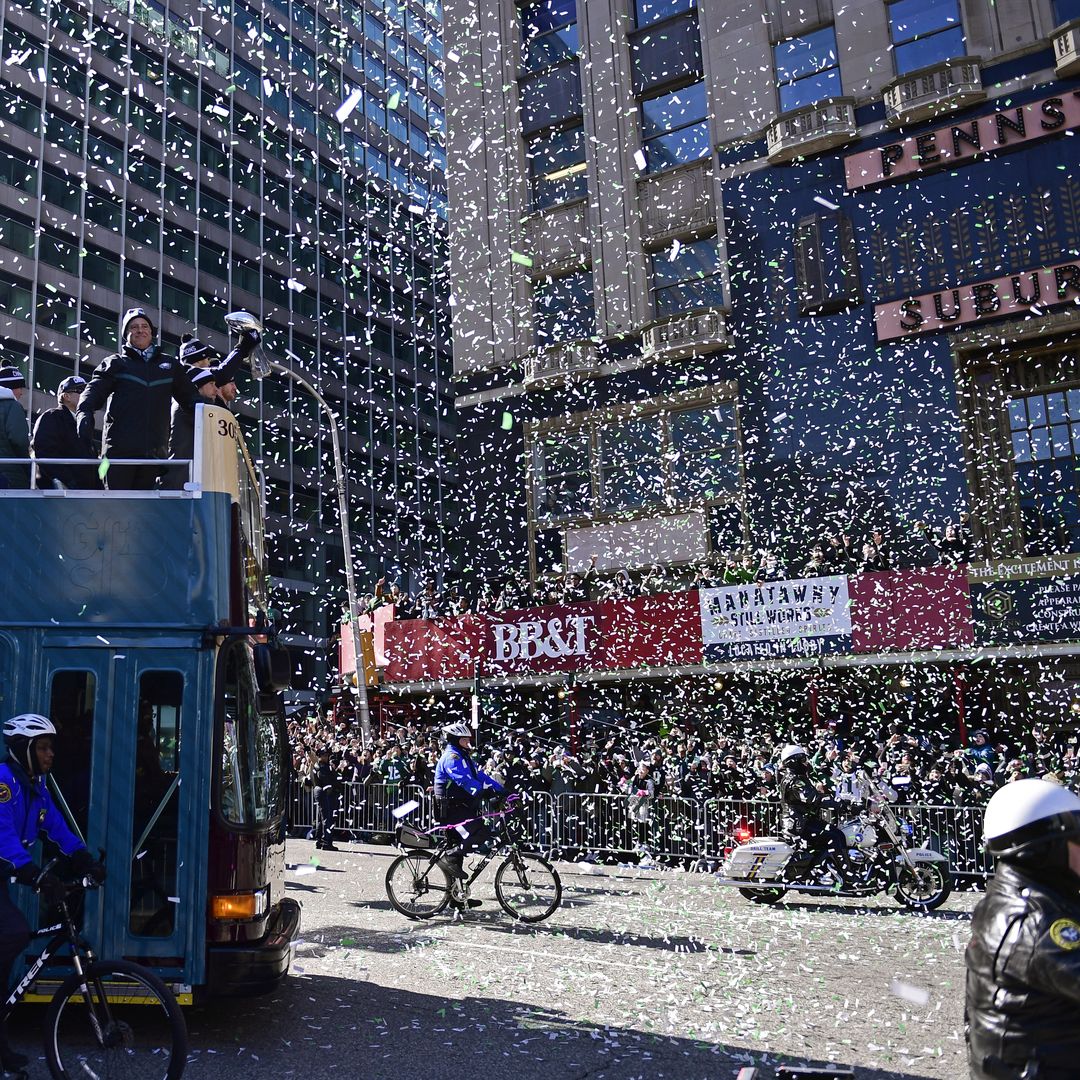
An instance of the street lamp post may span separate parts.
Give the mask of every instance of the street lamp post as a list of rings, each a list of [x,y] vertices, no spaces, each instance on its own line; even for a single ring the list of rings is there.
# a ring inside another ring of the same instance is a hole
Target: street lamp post
[[[369,705],[358,624],[359,612],[353,563],[345,478],[337,420],[328,402],[310,382],[293,370],[267,357],[261,350],[252,359],[252,374],[260,380],[272,372],[282,373],[298,384],[316,400],[326,416],[331,434],[341,535],[343,544],[349,617],[354,655],[357,708],[365,748],[372,745]],[[263,330],[261,322],[247,312],[233,312],[225,316],[227,324],[236,331],[253,330],[261,334]]]

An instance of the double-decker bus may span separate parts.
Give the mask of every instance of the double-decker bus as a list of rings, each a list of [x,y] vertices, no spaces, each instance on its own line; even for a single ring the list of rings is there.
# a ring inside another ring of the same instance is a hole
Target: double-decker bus
[[[0,598],[0,719],[25,711],[49,714],[59,729],[52,783],[57,800],[92,852],[104,850],[109,877],[104,889],[87,895],[83,928],[103,956],[133,958],[157,970],[185,1003],[197,996],[254,994],[271,990],[287,972],[301,917],[298,902],[284,895],[285,787],[288,763],[281,690],[288,686],[288,654],[267,643],[262,504],[256,474],[235,420],[228,410],[206,404],[197,408],[195,454],[188,483],[179,491],[0,490],[0,549],[5,573]],[[30,890],[17,890],[32,925],[40,915]],[[59,972],[50,972],[29,998],[49,998]]]

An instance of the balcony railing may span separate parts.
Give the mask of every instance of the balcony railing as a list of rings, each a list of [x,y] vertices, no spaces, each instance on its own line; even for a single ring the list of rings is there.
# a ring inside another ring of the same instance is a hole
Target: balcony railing
[[[675,315],[646,329],[643,335],[642,354],[648,361],[669,361],[731,347],[732,340],[726,326],[725,313],[716,309]]]
[[[820,153],[853,140],[857,134],[853,98],[832,98],[780,116],[767,127],[766,134],[769,161],[775,164],[783,163]]]
[[[1080,69],[1080,19],[1075,19],[1054,29],[1051,35],[1054,49],[1056,74],[1060,77],[1075,75]]]
[[[981,81],[980,57],[962,57],[945,60],[903,75],[886,85],[883,92],[887,124],[894,126],[911,123],[952,112],[984,99],[987,95]]]
[[[590,339],[564,342],[531,351],[525,358],[524,383],[529,387],[537,387],[551,383],[589,377],[597,373],[599,362],[596,344]]]

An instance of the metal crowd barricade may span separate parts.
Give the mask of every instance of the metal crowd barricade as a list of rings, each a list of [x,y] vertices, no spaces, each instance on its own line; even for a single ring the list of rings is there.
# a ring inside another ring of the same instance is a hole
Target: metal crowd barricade
[[[782,804],[774,800],[693,799],[677,797],[652,797],[644,806],[623,794],[564,793],[554,796],[544,790],[524,793],[523,815],[529,836],[540,849],[570,858],[587,855],[623,857],[645,850],[656,857],[701,865],[718,863],[730,849],[752,837],[776,836],[781,834]],[[895,808],[898,816],[912,824],[913,843],[945,853],[957,878],[982,880],[993,871],[992,862],[982,849],[983,807],[906,805]],[[362,838],[391,837],[398,822],[391,811],[414,798],[420,805],[407,818],[415,828],[429,828],[434,822],[433,801],[420,785],[342,784],[342,798],[335,827]],[[315,820],[314,788],[294,781],[288,795],[289,823],[295,832],[312,828]]]
[[[914,842],[946,855],[955,876],[984,878],[993,873],[993,859],[982,847],[984,807],[941,805],[911,805],[896,807],[898,818],[912,822]]]

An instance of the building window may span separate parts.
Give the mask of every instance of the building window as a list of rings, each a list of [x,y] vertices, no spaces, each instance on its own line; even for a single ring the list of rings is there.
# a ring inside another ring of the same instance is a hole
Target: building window
[[[1025,555],[1035,555],[1080,551],[1080,481],[1077,474],[1077,460],[1080,456],[1080,388],[1018,396],[1008,402],[1008,410],[1014,476]]]
[[[894,61],[897,74],[901,75],[966,53],[958,0],[897,0],[888,6],[890,29],[894,52]]]
[[[641,103],[643,149],[647,172],[655,172],[696,160],[709,155],[710,151],[707,116],[707,102],[704,82],[700,81],[683,88],[648,99]]]
[[[590,461],[590,432],[586,429],[538,437],[532,448],[533,487],[532,491],[534,512],[537,519],[546,521],[558,518],[578,518],[590,515],[592,504],[592,495]]]
[[[565,130],[541,134],[528,141],[526,148],[526,158],[528,162],[532,210],[540,210],[583,197],[587,194],[587,182],[584,128],[579,124]]]
[[[599,440],[602,504],[604,510],[620,510],[660,504],[663,500],[663,448],[664,438],[662,413],[635,419],[619,419],[600,428]]]
[[[664,20],[675,15],[696,9],[696,0],[634,0],[635,27],[640,28]]]
[[[577,59],[579,44],[575,0],[540,0],[521,9],[522,47],[521,63],[523,72],[532,72]]]
[[[834,26],[826,26],[819,30],[774,44],[774,60],[778,90],[780,113],[786,113],[842,94]]]
[[[580,340],[591,336],[594,332],[593,274],[590,269],[559,278],[547,279],[535,286],[533,298],[535,333],[537,346],[544,347],[567,341]]]
[[[651,509],[673,511],[719,505],[741,507],[743,482],[737,407],[732,385],[707,391],[694,391],[539,423],[528,430],[532,521],[545,525],[558,521],[570,522]]]
[[[738,493],[741,483],[736,408],[734,401],[727,401],[705,408],[689,409],[673,413],[671,417],[671,494],[677,502],[686,503],[712,502]]]
[[[723,283],[719,270],[717,239],[713,237],[682,244],[677,241],[672,247],[651,256],[655,313],[657,318],[699,308],[723,307],[725,302]]]

